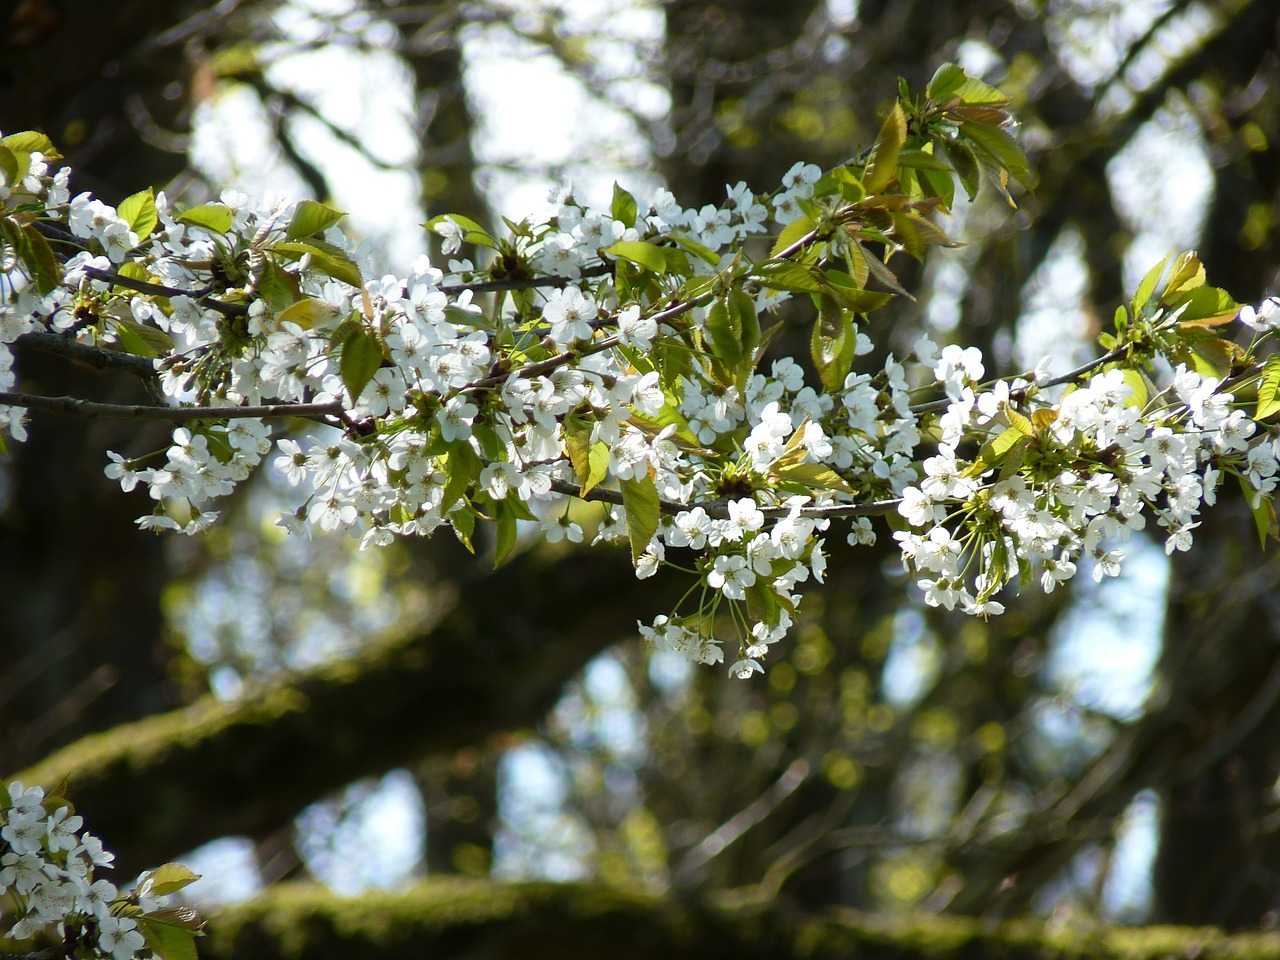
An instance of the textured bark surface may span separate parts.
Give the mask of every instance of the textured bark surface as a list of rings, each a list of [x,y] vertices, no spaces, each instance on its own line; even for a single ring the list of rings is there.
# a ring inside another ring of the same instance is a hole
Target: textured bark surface
[[[1145,960],[1192,956],[1200,960],[1270,958],[1280,953],[1280,933],[1227,936],[1214,929],[1167,927],[1050,930],[1037,922],[992,923],[935,916],[888,919],[839,910],[816,915],[782,910],[771,904],[714,905],[696,901],[676,901],[581,885],[528,884],[504,885],[453,879],[420,884],[403,892],[370,894],[353,899],[337,898],[314,887],[279,886],[251,902],[210,917],[208,939],[199,945],[203,960],[349,960],[400,955],[439,957],[604,960],[769,960],[863,956],[886,960],[1066,960],[1073,958]]]
[[[493,734],[535,725],[557,701],[564,683],[594,655],[633,631],[636,618],[650,616],[669,599],[660,579],[635,590],[629,562],[620,551],[604,559],[595,551],[554,558],[529,554],[493,575],[462,583],[453,606],[433,626],[373,642],[358,656],[264,684],[229,703],[208,696],[184,709],[158,715],[82,739],[15,777],[51,787],[68,777],[78,811],[117,855],[116,875],[127,876],[222,835],[260,835],[284,824],[307,803],[354,780],[434,754],[452,754]],[[565,601],[566,594],[583,598],[581,605]]]

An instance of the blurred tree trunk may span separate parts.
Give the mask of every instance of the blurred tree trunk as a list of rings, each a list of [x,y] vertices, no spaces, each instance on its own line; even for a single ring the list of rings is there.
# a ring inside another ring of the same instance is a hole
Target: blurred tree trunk
[[[90,733],[174,706],[176,693],[167,680],[168,651],[163,636],[160,596],[167,576],[163,540],[139,530],[133,520],[153,507],[143,490],[127,496],[103,474],[108,448],[133,457],[164,446],[165,428],[144,422],[108,421],[36,414],[27,442],[10,444],[10,456],[0,466],[0,579],[5,585],[4,665],[0,672],[0,771],[18,771],[55,748]],[[64,359],[24,350],[18,355],[19,390],[50,394],[64,393],[115,403],[147,402],[137,381],[113,372],[98,373]]]
[[[1154,918],[1165,922],[1218,924],[1236,928],[1280,924],[1280,835],[1273,826],[1280,761],[1280,571],[1272,543],[1266,556],[1257,549],[1254,524],[1232,480],[1228,478],[1218,496],[1229,502],[1204,513],[1191,553],[1174,555],[1161,672],[1171,702],[1181,705],[1184,719],[1181,735],[1185,758],[1161,793],[1161,828],[1154,878]],[[1280,168],[1273,145],[1280,141],[1280,66],[1275,55],[1280,13],[1272,4],[1252,3],[1183,70],[1196,79],[1196,105],[1215,164],[1215,189],[1200,250],[1213,284],[1222,286],[1243,302],[1254,302],[1275,291],[1280,255]]]

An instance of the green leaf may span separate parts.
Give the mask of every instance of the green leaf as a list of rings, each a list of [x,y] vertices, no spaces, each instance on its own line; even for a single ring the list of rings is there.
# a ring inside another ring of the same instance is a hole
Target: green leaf
[[[127,352],[133,355],[151,358],[166,355],[174,349],[174,343],[169,334],[155,327],[138,323],[130,319],[116,321],[116,329],[122,344]]]
[[[813,219],[805,216],[791,222],[782,230],[770,253],[771,258],[779,256],[782,252],[812,232],[816,225]]]
[[[170,862],[144,873],[137,887],[138,897],[160,897],[175,893],[201,878],[183,864]]]
[[[627,228],[635,227],[638,213],[637,203],[633,195],[622,188],[616,181],[613,186],[611,213],[613,219],[622,223]]]
[[[898,162],[899,166],[919,170],[929,170],[948,173],[952,173],[952,167],[947,163],[932,153],[922,149],[914,148],[904,148],[899,155]]]
[[[619,486],[622,496],[633,562],[638,564],[658,528],[660,517],[660,500],[652,477],[646,474],[641,479],[619,480]]]
[[[943,141],[947,156],[966,191],[967,198],[971,201],[976,197],[980,183],[980,165],[974,150],[968,144],[961,141]]]
[[[234,218],[234,213],[231,208],[223,204],[216,203],[196,206],[185,211],[175,217],[176,222],[196,226],[217,234],[224,234],[231,228]]]
[[[757,265],[753,275],[766,288],[791,292],[812,293],[821,293],[827,288],[821,273],[816,267],[787,260],[771,260]]]
[[[1169,304],[1176,300],[1176,294],[1187,293],[1206,284],[1206,273],[1196,251],[1186,251],[1178,256],[1173,266],[1168,280],[1162,293],[1160,303]]]
[[[47,159],[53,160],[62,159],[61,155],[47,135],[36,131],[21,131],[0,138],[0,144],[12,151],[29,154],[39,152]]]
[[[584,497],[587,492],[585,488],[590,476],[591,425],[584,417],[571,415],[564,418],[563,425],[563,434],[566,453],[569,458],[576,481],[581,489],[580,494]]]
[[[1206,286],[1198,286],[1190,290],[1174,295],[1169,302],[1170,307],[1184,307],[1179,316],[1179,327],[1190,325],[1201,327],[1220,326],[1232,322],[1239,313],[1240,305],[1225,291],[1219,288]]]
[[[739,390],[745,391],[746,381],[753,370],[755,352],[760,342],[761,330],[754,300],[740,288],[734,287],[728,295],[728,304],[730,311],[735,317],[735,325],[738,329],[741,340],[742,360],[739,370]]]
[[[304,329],[323,328],[339,315],[338,308],[326,301],[315,298],[306,298],[289,305],[280,312],[277,319],[279,323],[289,322],[297,325]]]
[[[944,63],[935,73],[926,88],[926,96],[943,104],[948,104],[956,100],[966,105],[999,105],[1007,103],[1010,99],[1004,93],[976,78],[970,76],[956,63]]]
[[[582,485],[582,491],[583,497],[607,478],[610,460],[610,451],[608,445],[603,442],[597,442],[591,446],[589,453],[589,471],[587,479]]]
[[[994,173],[997,187],[1005,197],[1012,204],[1002,173],[1006,173],[1024,186],[1030,188],[1030,169],[1025,153],[1012,136],[1000,127],[971,121],[960,121],[960,131],[972,146],[978,159]]]
[[[329,227],[337,223],[346,213],[318,201],[306,199],[298,202],[286,232],[286,238],[291,241],[323,233]]]
[[[480,224],[474,220],[459,214],[445,214],[433,218],[423,225],[439,235],[438,225],[451,221],[463,229],[463,241],[470,244],[492,248],[496,248],[496,243],[487,230]]]
[[[149,358],[154,358],[158,356],[157,352],[150,347],[139,335],[138,325],[135,321],[117,321],[116,328],[116,333],[125,351],[131,355]]]
[[[1015,427],[1008,427],[993,439],[983,444],[980,450],[980,463],[984,464],[989,467],[994,467],[999,465],[1003,457],[1017,445],[1025,442],[1029,439],[1030,435]]]
[[[1171,257],[1167,256],[1147,272],[1138,287],[1130,304],[1131,313],[1136,318],[1142,315],[1142,311],[1150,301],[1152,295],[1164,272]]]
[[[145,915],[134,917],[145,939],[147,947],[162,960],[198,960],[192,932],[180,926],[154,920]]]
[[[21,180],[23,175],[20,175],[21,165],[17,156],[10,148],[0,143],[0,178],[4,184],[14,188]]]
[[[865,199],[868,192],[863,182],[861,169],[856,172],[845,165],[840,165],[822,175],[814,186],[814,198],[838,195],[845,203],[858,203]],[[798,205],[808,214],[816,218],[820,208],[809,200],[797,199]]]
[[[833,490],[855,495],[855,490],[831,468],[819,463],[807,462],[787,462],[776,467],[775,474],[783,480],[797,482],[809,488]]]
[[[834,297],[824,293],[819,299],[819,314],[811,334],[811,355],[824,387],[829,391],[836,391],[842,386],[851,368],[856,342],[852,316],[840,307]]]
[[[1133,368],[1125,368],[1122,373],[1124,382],[1131,387],[1132,392],[1124,401],[1126,406],[1134,407],[1140,410],[1146,406],[1150,396],[1150,388],[1147,379],[1140,370]]]
[[[450,449],[445,462],[446,480],[439,509],[440,514],[445,515],[462,498],[466,491],[477,481],[483,465],[469,443],[460,443]]]
[[[493,569],[497,569],[511,554],[518,541],[518,518],[515,512],[511,510],[506,501],[498,501],[494,505],[495,540]]]
[[[1034,437],[1037,432],[1034,425],[1031,420],[1010,406],[1006,406],[1004,412],[1012,428],[1018,431],[1027,437]]]
[[[719,255],[703,244],[677,233],[670,233],[666,236],[689,253],[697,257],[712,266],[717,266],[719,262]]]
[[[886,304],[893,299],[891,294],[863,289],[854,278],[844,271],[830,269],[823,272],[825,282],[825,291],[835,298],[841,306],[859,313],[868,313]]]
[[[449,514],[448,518],[458,540],[470,553],[475,554],[473,538],[476,516],[474,510],[469,507],[455,510]]]
[[[1277,528],[1277,519],[1273,502],[1269,496],[1259,496],[1257,491],[1244,475],[1237,473],[1235,475],[1248,504],[1252,515],[1259,538],[1260,545],[1265,549],[1267,539],[1269,535],[1274,536]]]
[[[305,241],[281,241],[274,244],[269,248],[272,252],[291,260],[300,260],[305,254],[311,254],[311,266],[323,273],[348,285],[359,288],[363,283],[360,269],[345,251],[338,247],[325,241],[313,238]]]
[[[255,290],[272,311],[281,311],[295,304],[300,294],[299,277],[286,271],[273,261],[268,261],[256,281]]]
[[[356,326],[343,341],[340,362],[340,372],[342,379],[348,390],[353,404],[358,402],[363,391],[381,365],[383,358],[382,344],[374,333],[362,326]]]
[[[136,233],[140,240],[149,236],[159,222],[153,188],[148,189],[134,194],[122,201],[117,208],[117,215],[129,224],[130,229]]]
[[[693,447],[698,445],[698,441],[688,422],[678,410],[678,402],[668,394],[666,401],[655,416],[651,417],[639,413],[633,410],[629,418],[633,422],[655,434],[671,424],[675,426],[674,437]]]
[[[643,241],[617,241],[603,251],[607,255],[627,260],[641,266],[658,275],[664,275],[667,269],[667,260],[662,249],[654,244]]]
[[[34,223],[27,223],[22,228],[22,233],[26,240],[22,254],[24,267],[36,282],[37,288],[42,294],[46,294],[56,287],[62,277],[62,268],[47,240]]]
[[[711,306],[708,312],[706,328],[712,355],[721,361],[734,376],[730,379],[736,379],[736,374],[744,359],[742,339],[741,316],[736,310],[731,309],[728,295],[721,295]]]
[[[1257,409],[1255,419],[1264,420],[1280,411],[1280,353],[1268,358],[1261,375],[1258,388]]]
[[[899,154],[906,141],[907,128],[906,119],[900,103],[896,101],[881,130],[863,178],[863,184],[868,194],[879,194],[898,174],[898,160]]]
[[[198,911],[188,906],[169,906],[159,908],[149,912],[145,916],[154,921],[178,927],[193,932],[201,930],[205,925],[205,921]]]

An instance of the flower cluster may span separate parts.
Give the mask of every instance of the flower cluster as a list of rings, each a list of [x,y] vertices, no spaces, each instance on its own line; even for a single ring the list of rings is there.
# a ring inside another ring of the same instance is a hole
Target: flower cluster
[[[831,523],[846,522],[849,545],[874,543],[873,516],[891,515],[902,556],[932,604],[985,616],[1001,612],[1000,591],[1013,579],[1052,591],[1088,559],[1098,577],[1118,572],[1123,538],[1155,516],[1170,550],[1184,550],[1222,475],[1235,474],[1251,493],[1262,534],[1272,527],[1269,499],[1280,473],[1266,418],[1280,409],[1280,360],[1263,359],[1278,316],[1274,303],[1244,310],[1208,284],[1192,253],[1149,274],[1098,362],[1064,377],[988,380],[979,350],[921,340],[903,357],[877,346],[871,314],[901,291],[889,260],[951,242],[930,215],[951,205],[957,185],[973,195],[982,169],[1002,188],[1027,174],[997,91],[946,64],[918,100],[901,99],[866,158],[826,172],[797,163],[771,194],[730,186],[722,204],[685,209],[664,189],[645,202],[616,187],[608,209],[589,209],[561,188],[545,221],[512,223],[501,237],[459,214],[430,221],[447,262],[419,258],[403,276],[364,277],[365,251],[338,228],[342,213],[316,201],[255,203],[237,193],[185,211],[149,190],[112,208],[83,194],[72,198],[50,143],[30,133],[0,139],[24,174],[0,204],[16,253],[0,276],[0,404],[14,383],[7,344],[24,335],[56,333],[90,349],[149,359],[158,415],[180,422],[162,450],[110,454],[106,474],[127,490],[143,483],[157,504],[141,526],[197,533],[216,520],[215,503],[268,459],[296,496],[281,522],[292,533],[345,530],[367,547],[448,528],[470,548],[478,524],[490,525],[497,563],[510,553],[522,532],[537,529],[551,542],[584,540],[582,501],[603,503],[595,540],[626,539],[639,578],[670,565],[694,581],[678,607],[640,630],[653,645],[751,677],[793,622],[805,582],[823,581]],[[792,299],[815,306],[809,364],[765,355],[778,307]],[[1237,315],[1257,335],[1246,351],[1219,335]],[[4,408],[11,439],[23,438],[22,400]],[[290,416],[313,422],[303,435],[268,426]],[[1236,399],[1239,385],[1258,388],[1252,415]],[[60,261],[45,234],[81,247]],[[939,157],[959,152],[975,162],[949,171]]]
[[[156,924],[192,934],[202,925],[194,911],[162,910],[158,898],[183,886],[197,878],[184,868],[172,863],[145,875],[133,893],[123,896],[109,880],[95,877],[95,868],[109,868],[114,858],[96,837],[82,829],[84,823],[64,799],[46,796],[42,788],[12,782],[0,797],[0,901],[14,904],[14,921],[5,934],[12,940],[29,940],[50,928],[80,956],[131,960],[156,948],[146,934]]]

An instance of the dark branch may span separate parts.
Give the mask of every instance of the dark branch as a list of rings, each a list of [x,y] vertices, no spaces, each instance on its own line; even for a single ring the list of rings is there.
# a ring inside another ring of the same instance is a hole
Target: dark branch
[[[83,271],[88,277],[142,293],[168,297],[179,296],[186,296],[199,301],[201,305],[227,316],[243,317],[248,315],[248,307],[242,304],[234,304],[214,299],[200,299],[207,297],[209,290],[191,291],[134,279],[94,267],[85,267]]]
[[[48,396],[20,393],[0,392],[0,404],[83,416],[116,419],[146,419],[173,422],[186,422],[195,420],[291,418],[322,419],[341,416],[344,407],[338,402],[305,404],[295,403],[249,406],[199,407],[171,407],[137,404],[127,405],[106,403],[65,396]]]
[[[126,370],[144,379],[153,379],[158,375],[151,359],[79,343],[67,336],[45,332],[29,332],[18,337],[15,342],[29,348],[89,364],[99,369],[113,368]]]

